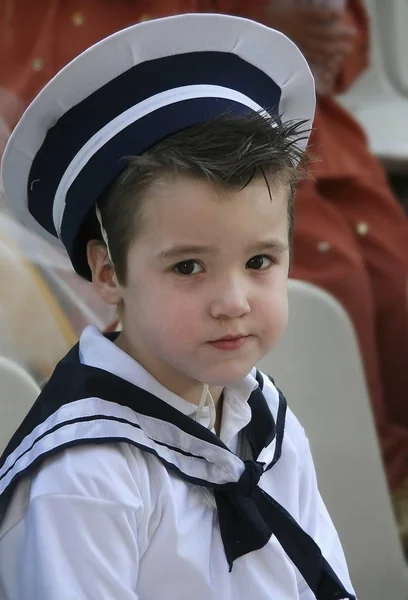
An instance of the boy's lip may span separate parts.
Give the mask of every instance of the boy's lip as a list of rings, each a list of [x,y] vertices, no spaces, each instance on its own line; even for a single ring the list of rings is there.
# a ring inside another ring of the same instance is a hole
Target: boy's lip
[[[240,334],[232,334],[219,339],[209,342],[209,346],[217,349],[223,351],[236,351],[243,347],[247,340],[251,336]]]
[[[250,337],[246,334],[239,333],[237,334],[233,334],[225,335],[222,337],[214,340],[210,340],[209,344],[210,343],[212,343],[224,341],[228,341],[235,340],[243,338]]]

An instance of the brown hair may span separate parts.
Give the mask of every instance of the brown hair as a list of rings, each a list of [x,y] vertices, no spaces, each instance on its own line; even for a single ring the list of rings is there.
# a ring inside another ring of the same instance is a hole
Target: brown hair
[[[110,251],[118,279],[122,284],[126,283],[127,253],[138,227],[141,223],[141,211],[142,201],[153,182],[168,174],[177,174],[206,179],[216,185],[228,188],[242,189],[251,182],[254,177],[263,177],[268,188],[271,199],[270,180],[279,180],[289,188],[288,213],[289,239],[292,238],[294,215],[294,199],[295,185],[299,175],[298,165],[306,166],[305,154],[297,147],[299,140],[306,137],[308,132],[304,129],[304,122],[279,124],[257,113],[239,116],[228,114],[177,133],[161,141],[140,155],[128,159],[124,170],[99,199],[98,204],[108,239]],[[87,221],[87,238],[100,240],[103,244],[99,225],[93,211]]]

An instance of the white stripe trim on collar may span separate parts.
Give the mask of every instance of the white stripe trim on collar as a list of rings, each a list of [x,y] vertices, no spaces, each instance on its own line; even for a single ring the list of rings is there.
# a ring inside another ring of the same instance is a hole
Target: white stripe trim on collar
[[[94,438],[107,438],[141,445],[152,450],[167,462],[172,464],[188,476],[219,484],[238,480],[244,469],[244,464],[237,456],[225,449],[185,433],[172,423],[137,413],[131,408],[98,398],[86,398],[64,405],[31,432],[7,458],[0,471],[0,495],[4,491],[13,478],[28,467],[41,456],[65,444],[72,444],[77,440],[87,440],[91,443]],[[91,428],[88,420],[79,421],[94,416]],[[128,423],[124,423],[113,419],[125,419]],[[187,456],[185,452],[195,455]],[[173,447],[168,448],[163,443]]]

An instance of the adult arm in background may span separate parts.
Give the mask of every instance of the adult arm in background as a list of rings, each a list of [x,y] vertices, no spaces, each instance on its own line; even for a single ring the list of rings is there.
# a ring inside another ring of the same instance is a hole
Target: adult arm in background
[[[284,6],[280,0],[216,0],[213,4],[215,11],[251,18],[283,32],[299,46],[310,64],[321,66],[325,69],[325,79],[331,93],[338,93],[346,90],[366,67],[368,63],[369,44],[368,19],[362,0],[348,0],[345,11],[304,6]]]

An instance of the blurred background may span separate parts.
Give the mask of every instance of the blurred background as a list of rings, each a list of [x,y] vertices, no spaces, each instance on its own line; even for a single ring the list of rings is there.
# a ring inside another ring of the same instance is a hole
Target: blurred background
[[[310,149],[315,158],[310,167],[310,177],[298,185],[293,264],[289,289],[291,316],[288,331],[279,345],[260,365],[275,378],[304,425],[312,444],[322,491],[345,546],[352,576],[360,599],[408,599],[408,573],[404,554],[408,549],[408,38],[408,0],[0,0],[0,156],[18,119],[32,99],[60,68],[89,46],[117,30],[140,21],[183,12],[222,12],[254,19],[283,32],[301,48],[315,76],[318,103]],[[101,302],[90,285],[73,272],[64,251],[28,231],[12,217],[0,186],[0,447],[4,447],[8,437],[62,357],[74,343],[87,323],[106,331],[120,327],[116,311]]]

